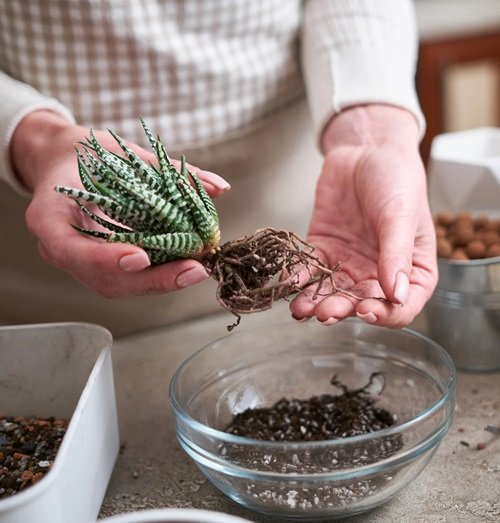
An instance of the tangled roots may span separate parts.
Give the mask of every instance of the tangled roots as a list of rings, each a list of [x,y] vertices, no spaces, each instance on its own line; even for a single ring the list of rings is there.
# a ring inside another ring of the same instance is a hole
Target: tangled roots
[[[324,283],[329,282],[329,294],[340,292],[333,280],[333,274],[338,268],[331,269],[313,254],[314,247],[292,232],[270,228],[258,229],[251,235],[223,244],[218,252],[207,260],[205,264],[212,277],[218,282],[217,297],[222,306],[234,314],[237,318],[236,323],[228,327],[229,331],[240,323],[241,315],[267,310],[272,307],[273,302],[296,294],[313,284],[317,284],[314,297],[319,294]],[[303,283],[299,282],[299,274],[305,271],[309,273],[309,279]]]

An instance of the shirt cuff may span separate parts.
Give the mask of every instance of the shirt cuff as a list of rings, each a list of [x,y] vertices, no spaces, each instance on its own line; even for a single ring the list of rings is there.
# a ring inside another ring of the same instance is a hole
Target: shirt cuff
[[[412,113],[418,122],[421,139],[425,132],[425,120],[417,98],[415,80],[418,46],[417,26],[413,3],[409,0],[339,0],[335,2],[324,0],[309,0],[306,5],[303,33],[302,58],[307,93],[318,145],[325,125],[334,115],[351,106],[363,104],[386,104],[400,107]]]
[[[366,49],[345,49],[340,53],[332,53],[328,58],[324,81],[315,82],[313,86],[309,88],[309,102],[318,145],[325,126],[334,115],[351,106],[363,104],[386,104],[396,106],[407,110],[415,116],[419,129],[420,139],[424,137],[426,125],[425,120],[418,100],[412,76],[398,66],[400,61],[396,59],[392,60],[387,53],[373,51],[367,54]],[[378,60],[376,54],[380,54]]]
[[[56,112],[71,123],[76,123],[72,113],[62,104],[55,99],[43,95],[30,86],[1,74],[0,85],[0,105],[1,109],[0,120],[0,181],[6,182],[17,193],[26,197],[32,196],[30,192],[25,188],[15,174],[10,158],[10,142],[15,131],[22,119],[32,112],[38,110],[48,110]]]

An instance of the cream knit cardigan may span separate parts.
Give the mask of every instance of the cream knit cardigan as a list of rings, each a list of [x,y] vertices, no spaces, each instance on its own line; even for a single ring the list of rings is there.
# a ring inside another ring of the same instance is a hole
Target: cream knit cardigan
[[[23,2],[4,0],[0,8],[0,177],[20,193],[24,191],[13,172],[9,157],[9,145],[16,126],[30,112],[40,109],[56,111],[69,121],[95,127],[112,127],[130,141],[143,142],[137,116],[144,116],[152,128],[177,149],[219,142],[253,127],[306,92],[317,137],[332,116],[347,107],[358,104],[385,103],[405,108],[414,114],[423,134],[424,122],[415,91],[414,81],[417,53],[417,34],[413,3],[409,0],[187,0],[180,2],[169,0],[117,0],[113,2],[46,0],[42,2]]]

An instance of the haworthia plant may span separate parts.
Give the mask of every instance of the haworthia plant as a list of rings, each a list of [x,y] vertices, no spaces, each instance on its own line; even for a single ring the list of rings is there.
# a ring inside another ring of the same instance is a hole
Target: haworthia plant
[[[83,150],[77,150],[78,170],[83,189],[61,186],[57,186],[54,190],[75,200],[85,214],[95,222],[109,231],[91,230],[73,226],[83,234],[113,242],[131,243],[145,249],[153,263],[158,264],[181,258],[191,258],[200,259],[218,249],[220,238],[219,220],[215,206],[197,176],[188,170],[184,156],[178,170],[172,163],[159,136],[155,139],[145,123],[141,118],[142,126],[155,154],[158,165],[145,163],[114,131],[109,131],[123,151],[123,157],[103,149],[91,129],[89,138],[80,144]],[[92,204],[102,212],[102,217],[88,208],[88,204]]]

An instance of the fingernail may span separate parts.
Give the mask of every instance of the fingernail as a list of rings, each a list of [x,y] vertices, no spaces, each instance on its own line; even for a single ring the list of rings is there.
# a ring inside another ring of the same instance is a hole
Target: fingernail
[[[203,267],[199,266],[195,266],[179,274],[176,279],[176,283],[178,287],[182,288],[187,287],[202,281],[206,279],[209,275]]]
[[[396,276],[396,280],[393,291],[395,300],[402,305],[407,300],[409,291],[409,280],[407,275],[402,272],[398,272]]]
[[[376,315],[372,312],[368,312],[366,313],[357,313],[357,316],[365,322],[369,324],[373,324],[373,323],[377,322],[378,319]]]
[[[332,325],[338,322],[339,321],[337,318],[333,317],[329,317],[324,321],[320,321],[321,325],[328,326]]]
[[[215,186],[215,187],[226,191],[230,189],[230,185],[225,179],[218,175],[212,172],[208,171],[201,171],[201,175],[202,174],[205,181]]]
[[[310,318],[309,316],[305,316],[301,318],[299,318],[295,316],[292,315],[292,316],[297,322],[302,323],[306,322],[310,320]]]
[[[118,262],[121,269],[128,272],[137,272],[146,268],[151,265],[149,258],[144,251],[140,251],[135,253],[123,256]]]

